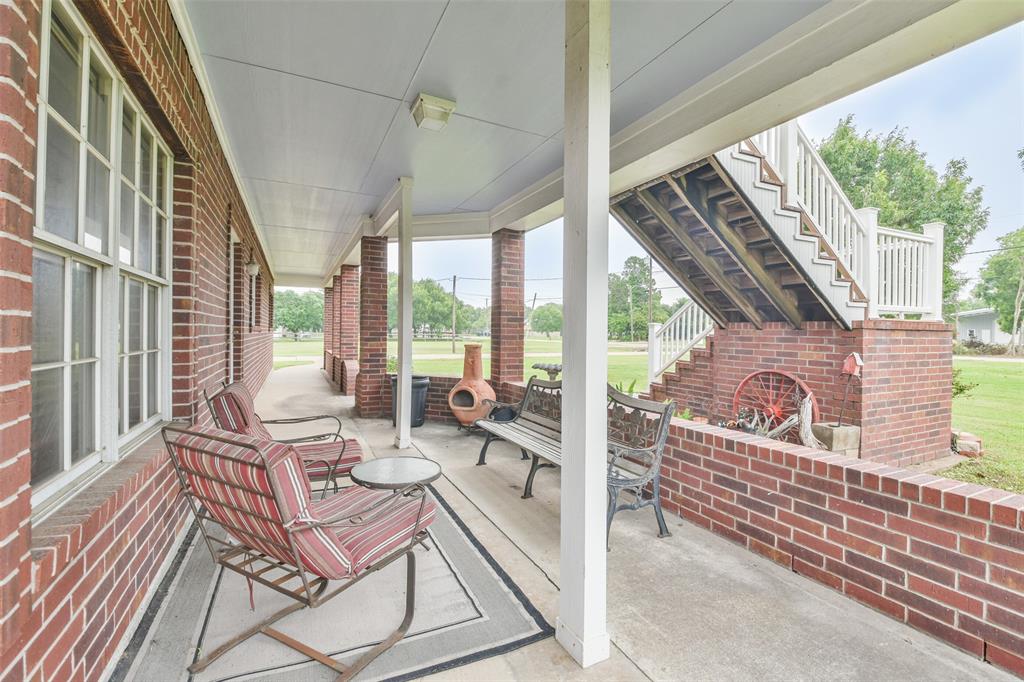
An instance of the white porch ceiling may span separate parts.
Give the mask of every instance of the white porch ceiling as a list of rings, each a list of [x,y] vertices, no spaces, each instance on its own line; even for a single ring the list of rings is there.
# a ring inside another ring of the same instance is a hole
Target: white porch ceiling
[[[359,216],[373,212],[400,175],[414,177],[413,201],[415,214],[488,211],[561,167],[564,4],[560,0],[486,2],[479,0],[419,0],[310,2],[290,0],[186,0],[185,5],[226,134],[254,216],[270,250],[279,284],[327,275],[359,224]],[[822,0],[622,0],[612,3],[612,133],[617,132],[826,3]],[[456,113],[444,132],[417,130],[408,109],[420,90],[457,101]]]

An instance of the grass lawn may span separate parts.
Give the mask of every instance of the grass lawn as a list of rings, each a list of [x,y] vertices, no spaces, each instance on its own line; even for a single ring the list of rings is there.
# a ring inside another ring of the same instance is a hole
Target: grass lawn
[[[303,365],[313,364],[313,361],[309,360],[274,360],[273,369],[275,370],[288,367]]]
[[[981,458],[968,461],[938,473],[946,477],[1017,492],[1024,493],[1024,371],[1024,362],[1014,362],[956,357],[953,366],[962,369],[961,379],[978,385],[968,396],[956,398],[953,407],[953,427],[957,430],[965,430],[981,437],[986,454]]]
[[[323,339],[308,339],[297,341],[290,339],[275,339],[273,343],[275,356],[321,356],[323,353]]]
[[[634,355],[608,356],[608,381],[613,384],[621,382],[628,389],[631,382],[636,379],[635,391],[644,391],[647,386],[647,357],[645,353],[639,353]],[[440,376],[461,376],[463,367],[461,359],[417,359],[414,354],[413,363],[413,373]],[[540,357],[527,357],[524,363],[524,380],[535,374],[542,378],[548,377],[543,371],[531,369],[534,363],[561,363],[561,355]],[[489,373],[489,359],[483,359],[485,378]]]

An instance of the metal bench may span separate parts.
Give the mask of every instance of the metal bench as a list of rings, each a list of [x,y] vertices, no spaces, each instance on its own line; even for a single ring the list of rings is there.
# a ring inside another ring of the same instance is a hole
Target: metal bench
[[[608,424],[607,481],[609,500],[606,525],[609,529],[615,513],[622,510],[637,510],[647,506],[654,507],[660,537],[669,536],[660,503],[660,465],[670,423],[675,407],[675,402],[661,403],[634,398],[608,386]],[[486,464],[486,453],[491,442],[500,438],[519,447],[524,457],[529,455],[532,460],[522,496],[525,500],[532,497],[532,488],[537,470],[561,466],[561,382],[540,380],[533,376],[529,381],[515,420],[504,422],[482,419],[475,424],[487,433],[477,464]],[[622,493],[627,493],[633,498],[619,502]],[[648,488],[649,497],[644,496]]]

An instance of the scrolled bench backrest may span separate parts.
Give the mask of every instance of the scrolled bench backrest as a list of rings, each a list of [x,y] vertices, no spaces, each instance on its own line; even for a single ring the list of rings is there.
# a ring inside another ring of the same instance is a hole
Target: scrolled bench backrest
[[[620,392],[609,385],[607,389],[608,395],[608,433],[609,449],[613,450],[615,445],[633,449],[650,449],[650,454],[628,459],[649,468],[659,467],[675,405],[674,401],[663,403],[635,398]]]
[[[561,381],[551,381],[531,377],[527,385],[522,405],[516,421],[559,441],[561,432],[562,394]]]

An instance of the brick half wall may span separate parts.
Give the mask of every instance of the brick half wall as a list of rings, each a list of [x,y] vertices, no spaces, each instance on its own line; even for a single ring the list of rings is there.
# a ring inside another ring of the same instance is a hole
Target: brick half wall
[[[665,508],[806,577],[811,578],[889,616],[1020,675],[1024,675],[1024,495],[933,477],[702,424],[674,419],[662,468],[662,498]]]
[[[806,383],[818,403],[821,421],[836,422],[842,407],[846,380],[840,378],[843,361],[852,352],[859,352],[865,363],[862,381],[852,380],[842,421],[863,426],[862,458],[903,466],[926,461],[949,454],[951,425],[952,331],[948,324],[933,322],[890,320],[873,320],[856,323],[852,330],[844,330],[830,322],[808,322],[799,331],[782,322],[766,323],[761,330],[749,324],[736,323],[715,331],[706,350],[694,350],[690,358],[664,374],[650,395],[656,399],[675,399],[680,409],[690,408],[695,415],[708,417],[712,422],[731,419],[733,395],[741,381],[754,371],[772,370],[790,372]]]

